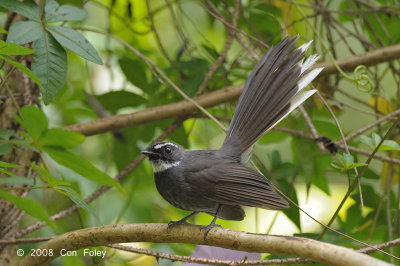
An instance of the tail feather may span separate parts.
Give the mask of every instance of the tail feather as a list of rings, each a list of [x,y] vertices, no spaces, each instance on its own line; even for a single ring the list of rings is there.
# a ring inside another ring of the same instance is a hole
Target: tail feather
[[[294,50],[293,50],[298,37],[290,39],[286,36],[276,47],[269,49],[253,70],[247,81],[240,97],[225,140],[223,146],[218,152],[224,156],[231,157],[245,163],[249,157],[252,146],[262,135],[285,117],[316,91],[311,91],[295,96],[304,88],[321,72],[322,68],[310,70],[313,64],[318,60],[318,56],[314,55],[302,60],[307,49],[311,42],[305,44]]]

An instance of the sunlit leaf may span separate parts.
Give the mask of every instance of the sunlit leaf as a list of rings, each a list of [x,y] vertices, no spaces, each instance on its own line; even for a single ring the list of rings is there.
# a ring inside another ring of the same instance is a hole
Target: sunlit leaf
[[[47,117],[45,116],[43,112],[33,105],[29,106],[25,106],[21,108],[20,112],[22,116],[21,118],[15,115],[14,117],[29,134],[32,138],[34,141],[38,140],[42,133],[47,129],[48,125]]]
[[[14,164],[1,161],[0,162],[0,167],[11,168],[19,168],[23,166],[20,165]]]
[[[5,55],[26,55],[31,54],[35,51],[32,49],[18,45],[14,43],[8,43],[1,40],[0,41],[0,54]]]

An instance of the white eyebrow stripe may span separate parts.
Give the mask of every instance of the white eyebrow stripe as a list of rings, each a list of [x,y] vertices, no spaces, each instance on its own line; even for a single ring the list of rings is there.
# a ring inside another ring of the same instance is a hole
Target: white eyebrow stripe
[[[159,149],[167,145],[172,145],[170,146],[178,147],[175,143],[169,142],[164,143],[157,144],[152,148],[156,149]]]

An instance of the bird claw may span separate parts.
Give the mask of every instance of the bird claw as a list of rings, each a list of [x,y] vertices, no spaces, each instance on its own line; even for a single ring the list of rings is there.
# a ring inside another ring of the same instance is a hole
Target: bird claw
[[[206,226],[202,226],[200,230],[204,230],[204,240],[206,240],[206,238],[210,230],[215,227],[220,227],[222,226],[214,223],[212,223]]]
[[[175,221],[171,221],[168,223],[168,227],[166,228],[170,229],[176,226],[180,225],[184,225],[184,224],[188,225],[189,223],[185,220],[187,219],[183,219],[181,220]]]

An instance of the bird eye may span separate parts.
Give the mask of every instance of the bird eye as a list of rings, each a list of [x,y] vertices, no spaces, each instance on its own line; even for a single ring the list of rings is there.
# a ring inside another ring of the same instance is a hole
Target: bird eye
[[[165,147],[165,152],[167,153],[171,153],[171,151],[172,151],[170,147]]]

